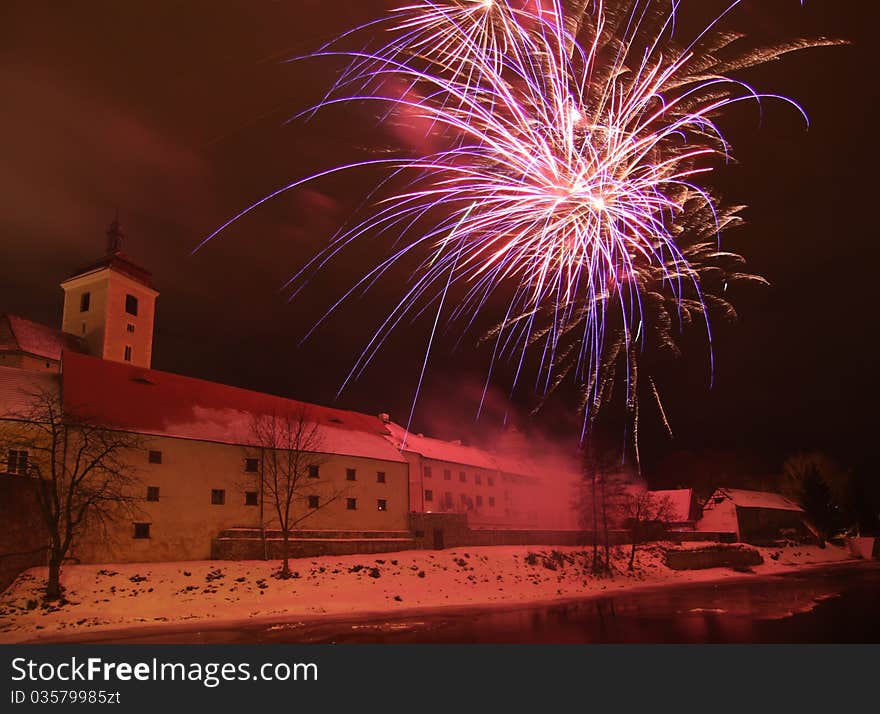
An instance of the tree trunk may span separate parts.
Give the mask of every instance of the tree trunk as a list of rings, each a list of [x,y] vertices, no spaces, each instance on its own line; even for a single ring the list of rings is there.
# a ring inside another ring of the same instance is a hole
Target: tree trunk
[[[597,490],[596,485],[597,478],[594,470],[592,478],[592,528],[593,550],[592,566],[593,572],[598,572],[599,568],[598,555],[598,515]]]
[[[283,559],[281,577],[285,579],[290,578],[289,555],[289,530],[285,528],[282,529],[283,539],[282,551]]]
[[[605,573],[611,575],[610,548],[607,513],[607,497],[604,479],[602,485],[602,509],[603,525],[604,547],[604,553],[605,557],[604,568]]]
[[[634,562],[636,551],[637,544],[639,537],[638,528],[634,528],[632,532],[632,544],[630,557],[629,564],[629,571],[634,571]]]
[[[47,600],[56,600],[60,598],[61,594],[60,579],[61,557],[53,547],[50,556],[48,570],[48,577],[46,591],[46,596]]]

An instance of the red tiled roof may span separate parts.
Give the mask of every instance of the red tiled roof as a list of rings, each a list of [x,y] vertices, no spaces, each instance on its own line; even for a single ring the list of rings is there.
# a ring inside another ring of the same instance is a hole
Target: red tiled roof
[[[61,360],[62,351],[66,350],[78,352],[86,352],[85,344],[79,337],[65,333],[59,330],[12,314],[0,314],[0,352],[20,352],[43,358]]]
[[[59,387],[59,377],[57,373],[51,372],[23,370],[17,368],[0,366],[0,419],[7,418],[17,418],[29,413],[34,408],[33,395],[56,394]]]
[[[387,429],[378,417],[306,403],[198,379],[65,352],[62,363],[64,408],[68,413],[119,429],[145,434],[237,444],[253,443],[251,425],[253,416],[296,416],[303,410],[309,422],[317,424],[322,451],[399,462],[406,461],[387,439]]]

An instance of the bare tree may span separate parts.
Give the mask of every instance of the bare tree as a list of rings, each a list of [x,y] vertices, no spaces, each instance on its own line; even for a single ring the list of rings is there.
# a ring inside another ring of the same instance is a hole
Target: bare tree
[[[610,548],[611,530],[619,524],[619,501],[623,494],[625,485],[628,481],[627,470],[622,462],[622,451],[615,448],[605,432],[596,429],[584,446],[582,453],[583,482],[577,506],[582,526],[591,532],[592,542],[592,559],[591,570],[595,573],[611,574]],[[599,554],[601,544],[603,555]]]
[[[58,599],[61,594],[60,578],[61,566],[80,537],[86,532],[106,538],[110,524],[136,510],[136,504],[143,499],[136,476],[134,453],[142,448],[139,435],[113,429],[83,416],[65,413],[58,390],[43,390],[25,393],[25,405],[5,415],[5,427],[0,434],[0,452],[7,457],[7,470],[37,479],[38,484],[34,491],[48,535],[48,577],[46,589],[46,599]]]
[[[280,573],[281,578],[289,578],[291,574],[289,563],[291,534],[297,525],[337,499],[344,493],[343,489],[328,488],[329,481],[321,477],[321,465],[327,460],[323,455],[323,441],[319,426],[305,406],[289,413],[256,415],[251,419],[251,435],[253,446],[247,451],[252,454],[254,446],[259,450],[260,466],[261,498],[270,503],[278,522],[282,538],[282,567]]]
[[[668,496],[659,497],[646,489],[638,487],[631,487],[624,492],[619,504],[623,521],[629,531],[632,542],[628,570],[633,571],[637,546],[645,539],[647,527],[654,524],[665,526],[672,519],[674,511],[673,505]]]

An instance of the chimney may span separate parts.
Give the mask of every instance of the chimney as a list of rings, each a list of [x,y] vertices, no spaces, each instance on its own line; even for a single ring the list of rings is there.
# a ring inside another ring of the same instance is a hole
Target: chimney
[[[385,424],[391,423],[390,422],[390,415],[387,413],[378,413],[378,418]]]

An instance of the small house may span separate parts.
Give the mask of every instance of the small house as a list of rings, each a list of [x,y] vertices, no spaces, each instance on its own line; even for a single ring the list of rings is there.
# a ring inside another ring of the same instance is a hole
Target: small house
[[[702,516],[697,524],[697,530],[707,532],[735,533],[738,541],[754,543],[761,543],[786,538],[808,540],[814,537],[807,523],[803,509],[791,500],[777,493],[741,489],[717,488],[703,506]]]

